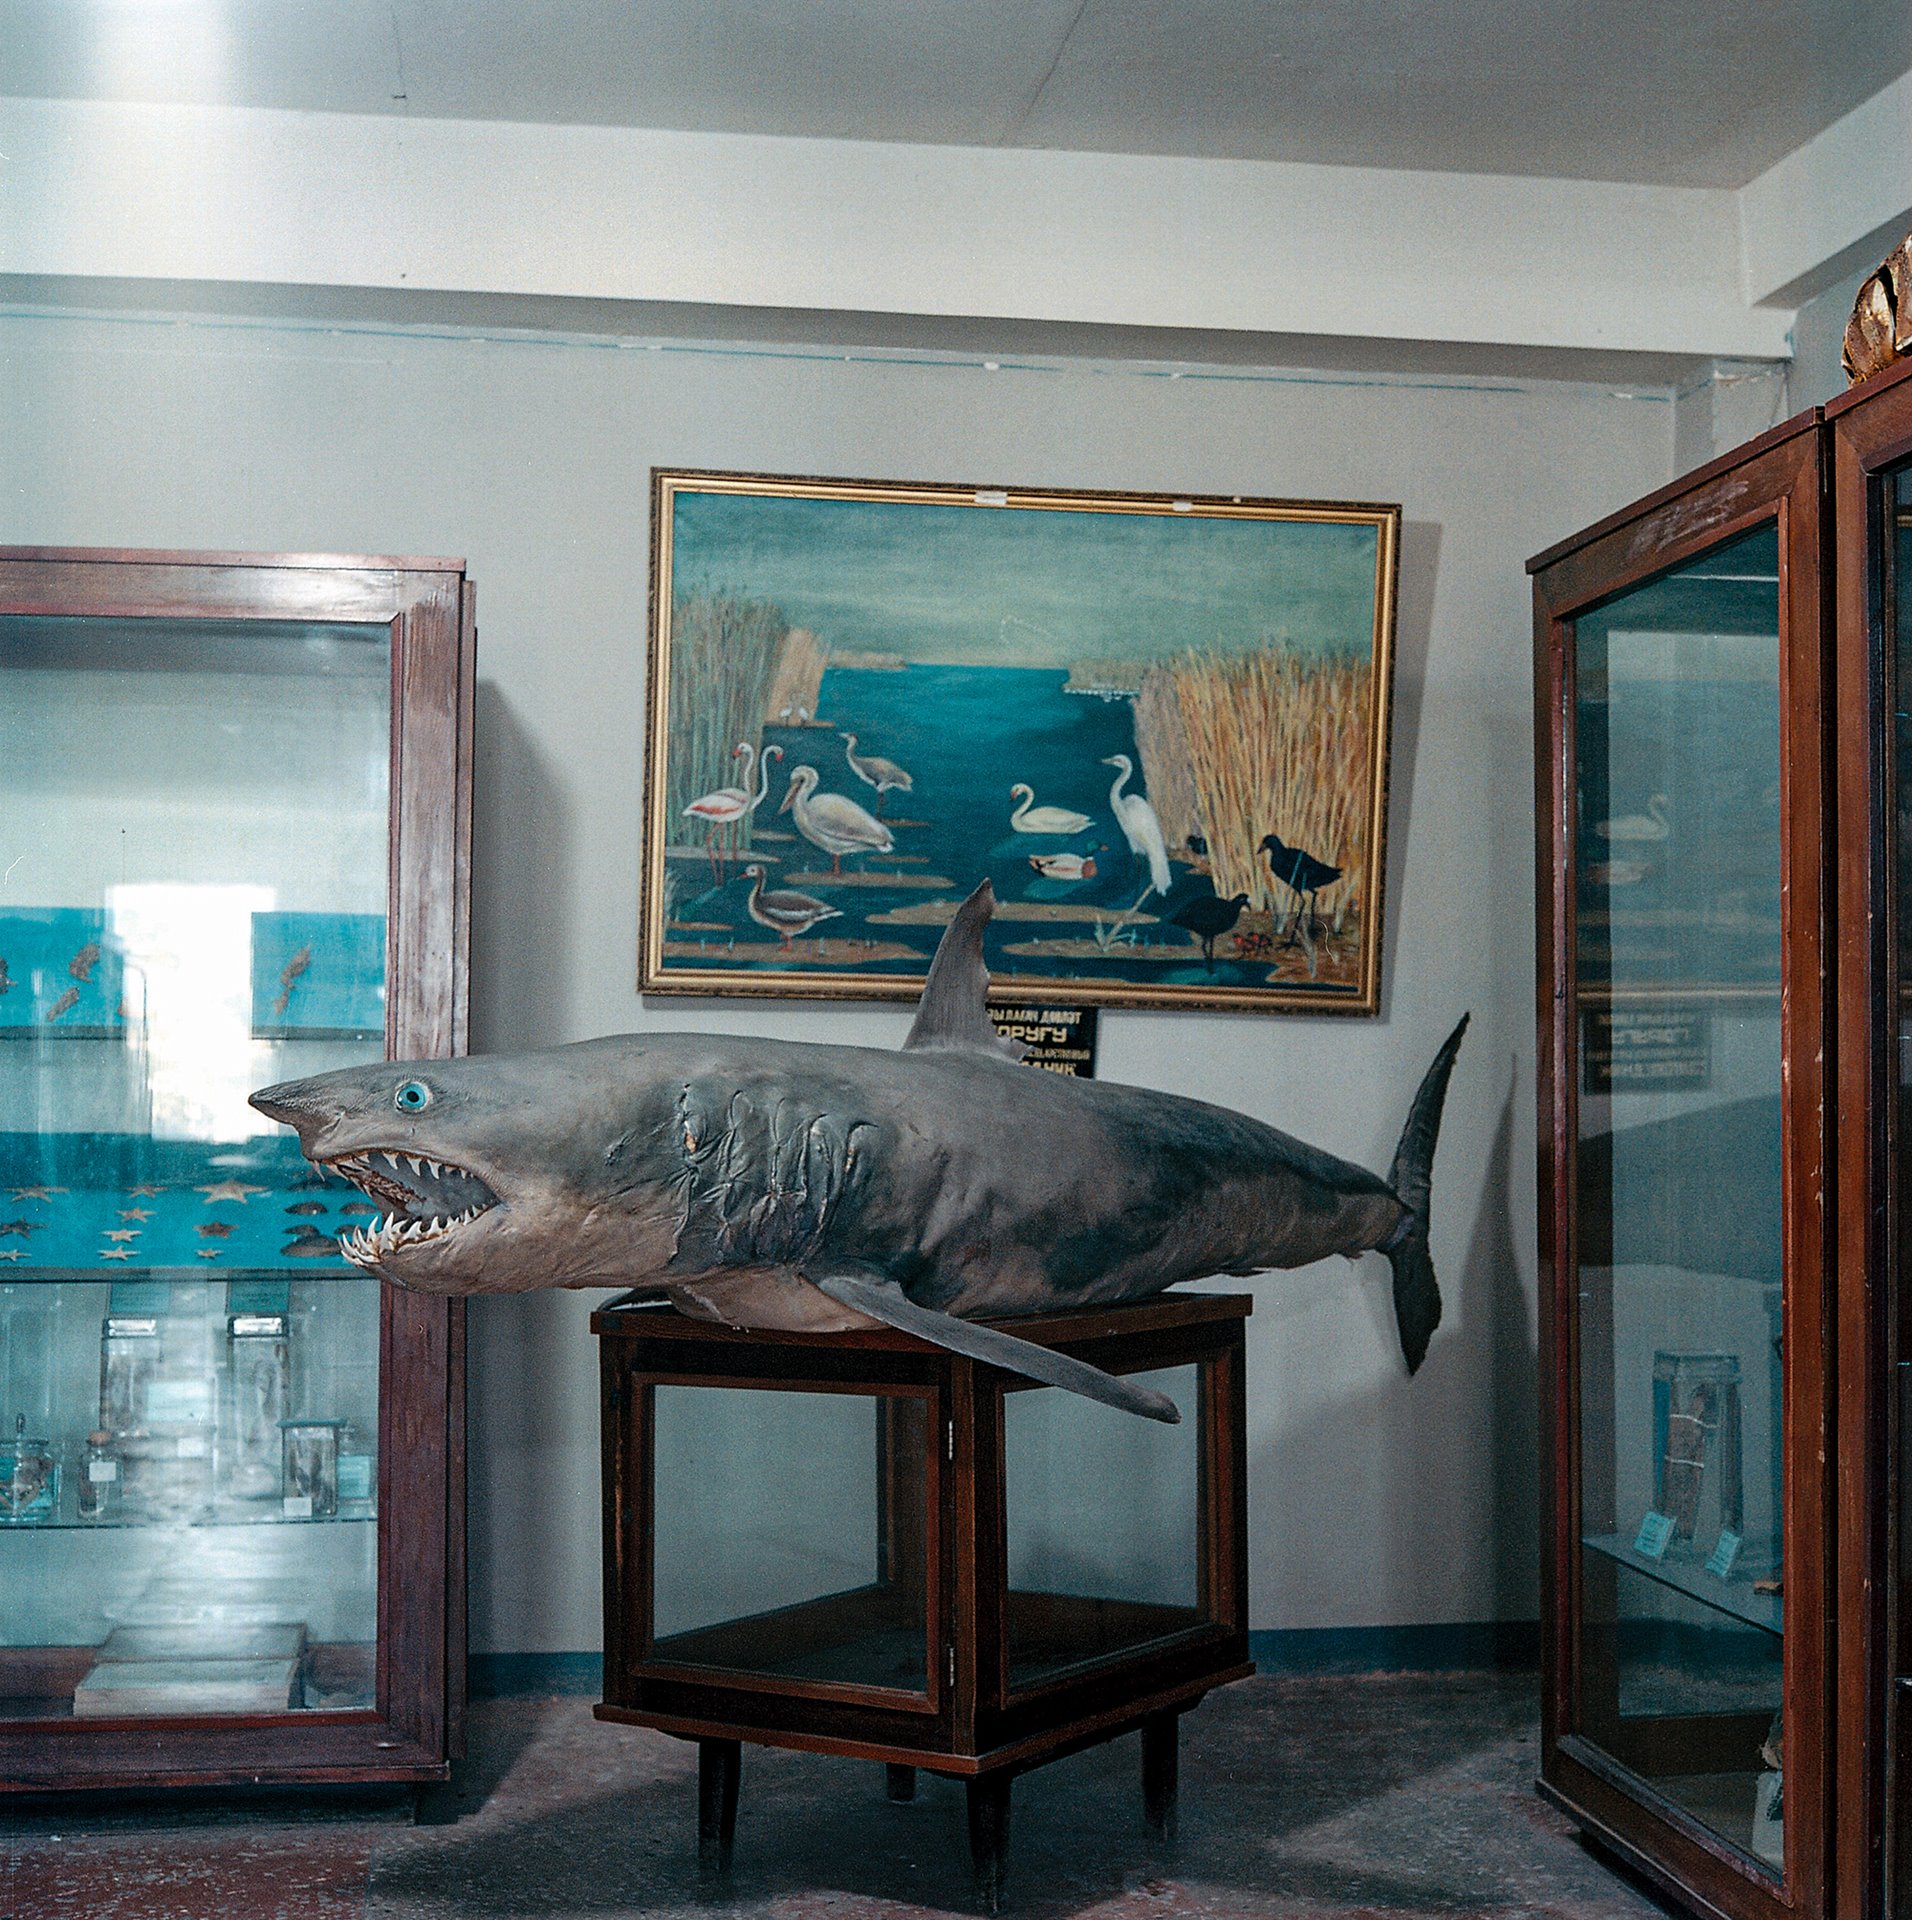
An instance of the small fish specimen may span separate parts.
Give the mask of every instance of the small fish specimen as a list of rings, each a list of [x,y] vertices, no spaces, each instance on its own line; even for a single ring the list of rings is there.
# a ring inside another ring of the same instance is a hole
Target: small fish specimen
[[[301,947],[288,962],[279,975],[281,990],[273,1004],[275,1014],[281,1018],[287,1013],[293,989],[311,965],[311,947],[307,945]]]

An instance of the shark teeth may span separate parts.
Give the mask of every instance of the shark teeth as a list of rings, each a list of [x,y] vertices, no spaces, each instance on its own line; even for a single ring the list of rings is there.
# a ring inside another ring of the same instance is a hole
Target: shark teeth
[[[359,1267],[371,1267],[399,1250],[437,1240],[476,1218],[486,1209],[475,1205],[459,1215],[427,1218],[386,1216],[339,1236],[339,1248],[344,1257]]]
[[[438,1240],[499,1204],[496,1195],[480,1177],[453,1163],[409,1151],[369,1149],[322,1162],[326,1170],[347,1179],[387,1209],[382,1217],[339,1237],[340,1252],[357,1266],[371,1267],[401,1251]]]

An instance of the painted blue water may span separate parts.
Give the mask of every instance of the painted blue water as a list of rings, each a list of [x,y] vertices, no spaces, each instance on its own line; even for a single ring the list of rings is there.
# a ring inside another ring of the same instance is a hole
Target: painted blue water
[[[1211,973],[1180,928],[1165,924],[1136,926],[1136,940],[1175,950],[1174,961],[1140,958],[1134,949],[1078,960],[1038,959],[1006,953],[1009,944],[1045,937],[1090,938],[1091,921],[1018,922],[1013,903],[1055,901],[1098,907],[1111,925],[1138,900],[1150,874],[1132,855],[1109,803],[1117,770],[1102,763],[1116,753],[1137,761],[1130,700],[1066,693],[1062,670],[928,664],[892,670],[831,668],[817,698],[819,726],[766,728],[764,742],[785,750],[755,824],[754,849],[779,856],[769,884],[794,885],[840,910],[819,932],[908,946],[913,958],[870,961],[858,973],[916,975],[933,953],[942,925],[887,921],[896,909],[958,901],[987,875],[1005,908],[989,928],[987,962],[997,976],[1071,976],[1161,984],[1264,985],[1268,963],[1237,963],[1223,940]],[[831,884],[828,858],[795,836],[791,816],[774,813],[796,765],[816,767],[820,791],[843,794],[875,813],[877,795],[847,764],[844,733],[856,735],[858,756],[881,754],[909,771],[914,788],[885,794],[880,813],[895,835],[895,856],[853,856],[847,868],[941,878],[936,888]],[[715,890],[677,899],[676,918],[730,925],[746,943],[764,940],[745,913],[749,882],[734,877]],[[1033,788],[1035,807],[1062,807],[1090,817],[1087,829],[1064,835],[1036,835],[1013,829],[1011,787],[1020,781]],[[1142,911],[1163,923],[1186,900],[1212,892],[1207,876],[1173,860],[1170,898],[1150,897]],[[1030,854],[1082,855],[1094,861],[1094,875],[1079,881],[1046,879],[1030,865]],[[724,952],[714,942],[705,960],[673,959],[673,965],[730,967],[767,964]],[[1125,790],[1145,791],[1136,773]]]

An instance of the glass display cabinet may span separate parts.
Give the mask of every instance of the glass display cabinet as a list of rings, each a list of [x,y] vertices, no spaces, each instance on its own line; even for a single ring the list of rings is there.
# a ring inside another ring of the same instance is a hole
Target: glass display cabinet
[[[1912,873],[1912,700],[1901,611],[1912,542],[1912,380],[1890,375],[1769,433],[1532,561],[1536,602],[1543,1496],[1543,1790],[1593,1835],[1703,1914],[1880,1916],[1906,1910],[1903,1693],[1912,1683],[1900,1517],[1907,1339],[1900,1181],[1912,1056],[1902,890]]]
[[[1178,1718],[1216,1686],[1247,1675],[1243,1346],[1246,1296],[1166,1294],[1146,1303],[1016,1319],[1014,1332],[1154,1386],[1180,1407],[1181,1424],[1160,1424],[1009,1375],[887,1329],[822,1336],[738,1332],[631,1299],[599,1310],[605,1514],[605,1718],[657,1728],[699,1742],[704,1862],[720,1869],[728,1859],[744,1740],[883,1761],[892,1797],[909,1798],[916,1767],[965,1779],[979,1898],[993,1912],[1002,1898],[1010,1783],[1015,1774],[1124,1731],[1143,1730],[1143,1810],[1158,1833],[1173,1820]]]
[[[252,1087],[343,1065],[463,1051],[474,596],[458,562],[0,549],[0,1789],[443,1778],[459,1740],[463,1693],[463,1325],[458,1305],[387,1289],[343,1260],[335,1241],[371,1204],[300,1159],[294,1139],[246,1105]]]

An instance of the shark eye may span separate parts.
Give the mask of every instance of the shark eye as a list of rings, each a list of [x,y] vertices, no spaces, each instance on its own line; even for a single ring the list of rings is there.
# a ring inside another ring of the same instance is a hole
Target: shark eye
[[[394,1105],[398,1111],[411,1113],[420,1112],[430,1105],[432,1098],[431,1090],[420,1081],[412,1080],[399,1085],[394,1096]]]

